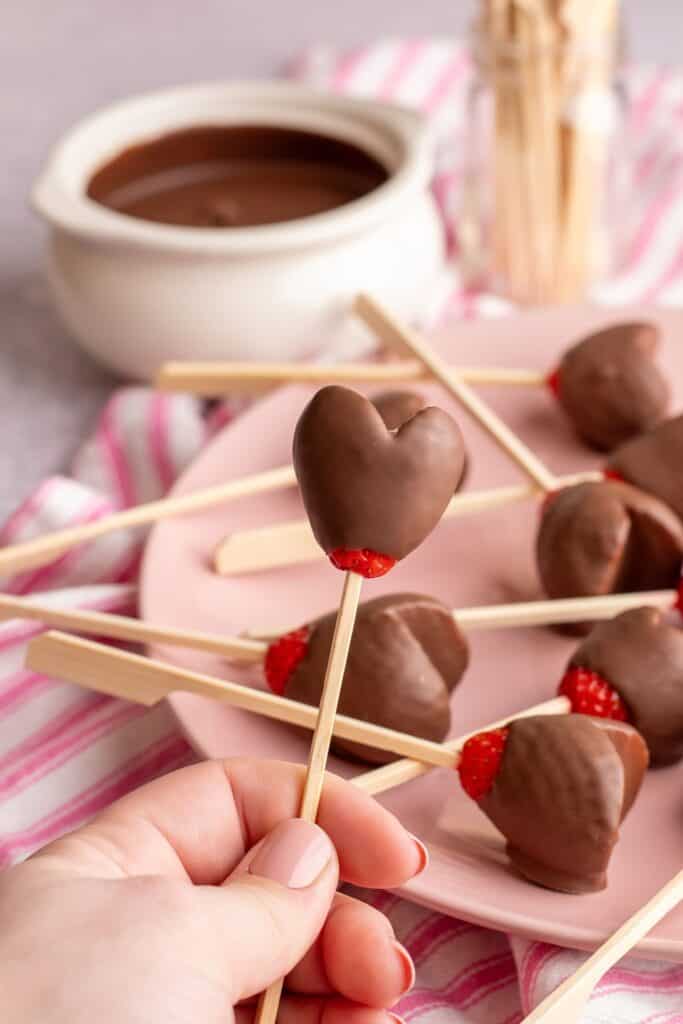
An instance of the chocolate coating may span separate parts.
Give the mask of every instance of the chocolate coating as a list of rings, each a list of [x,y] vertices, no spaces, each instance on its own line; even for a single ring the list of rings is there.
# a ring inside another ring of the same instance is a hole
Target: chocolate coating
[[[372,396],[372,403],[380,414],[387,429],[396,430],[420,411],[428,406],[426,399],[418,392],[407,390],[388,390]]]
[[[626,704],[630,714],[630,721],[642,735],[649,747],[652,763],[662,765],[671,764],[683,758],[683,631],[667,623],[662,612],[658,609],[643,607],[624,612],[613,619],[598,624],[580,645],[571,659],[569,666],[590,669],[598,674],[616,689]]]
[[[667,588],[677,584],[683,553],[683,524],[675,513],[661,501],[627,484],[609,480],[604,482],[582,483],[562,490],[551,498],[544,508],[536,543],[537,564],[542,583],[549,597],[596,596],[616,592]]]
[[[387,428],[391,430],[398,429],[403,423],[412,418],[415,414],[429,406],[424,396],[414,391],[404,390],[389,390],[378,394],[372,397],[372,403],[379,412]],[[456,488],[457,492],[463,487],[469,472],[469,458],[465,452],[463,472]]]
[[[326,553],[339,548],[355,550],[367,548],[400,560],[417,547],[438,523],[463,474],[464,446],[459,427],[447,413],[435,407],[424,408],[395,432],[388,431],[373,403],[353,390],[331,385],[320,390],[303,411],[294,433],[293,460],[301,492],[315,538]]]
[[[621,323],[588,336],[566,352],[559,366],[559,400],[581,437],[589,444],[599,450],[610,450],[657,424],[666,413],[670,399],[670,389],[654,360],[659,343],[659,329],[651,323]]]
[[[333,210],[369,193],[387,180],[387,171],[374,157],[354,145],[335,138],[295,129],[263,125],[204,125],[172,132],[130,147],[113,158],[93,175],[86,191],[90,198],[120,213],[148,221],[197,228],[239,228],[284,222]]]
[[[647,746],[637,732],[628,725],[578,715],[523,718],[511,723],[500,769],[490,792],[480,801],[481,808],[506,837],[508,855],[515,866],[527,879],[551,889],[569,893],[595,892],[605,888],[609,861],[618,838],[621,821],[635,799],[648,763]]]
[[[619,447],[610,457],[607,468],[619,474],[628,482],[655,496],[667,504],[683,519],[683,414],[663,422],[647,433]]]
[[[354,629],[338,710],[346,715],[435,741],[442,741],[448,733],[450,725],[449,695],[464,674],[469,658],[468,646],[449,609],[434,598],[413,594],[387,595],[361,604]],[[288,681],[285,696],[318,707],[336,617],[335,611],[312,623],[307,652]],[[373,763],[383,763],[396,759],[391,753],[336,739],[334,748]]]

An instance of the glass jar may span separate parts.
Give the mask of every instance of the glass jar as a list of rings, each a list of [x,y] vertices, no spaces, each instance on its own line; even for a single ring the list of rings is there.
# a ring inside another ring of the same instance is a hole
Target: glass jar
[[[479,284],[521,303],[545,304],[582,298],[591,285],[615,271],[623,251],[623,212],[629,189],[629,160],[624,132],[626,121],[626,95],[619,77],[623,44],[618,24],[568,26],[531,14],[531,8],[503,1],[504,21],[496,23],[495,5],[476,21],[472,32],[474,71],[467,102],[465,147],[458,232],[464,276],[470,285]]]

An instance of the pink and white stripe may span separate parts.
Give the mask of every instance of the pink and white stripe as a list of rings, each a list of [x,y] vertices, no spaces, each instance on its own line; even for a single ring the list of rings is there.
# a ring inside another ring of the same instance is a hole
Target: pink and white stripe
[[[135,786],[187,762],[192,756],[164,707],[145,710],[27,672],[23,667],[26,642],[41,629],[35,622],[0,622],[0,866],[7,866],[84,821]],[[46,480],[0,530],[0,544],[18,542],[163,495],[209,437],[241,411],[243,398],[228,399],[205,414],[202,403],[184,396],[160,395],[144,387],[120,389],[106,406],[93,437],[86,441],[74,462],[71,476]],[[383,892],[363,896],[388,915],[417,962],[417,986],[398,1009],[410,1024],[515,1024],[583,960],[583,954],[492,932],[435,914]],[[683,305],[683,135],[683,74],[638,67],[629,70],[631,148],[638,188],[626,227],[628,257],[620,275],[596,292],[595,298],[609,304],[644,300]],[[325,88],[406,103],[427,111],[434,124],[436,168],[433,190],[452,235],[452,252],[458,253],[453,211],[457,208],[466,135],[464,112],[470,65],[465,47],[442,40],[391,40],[341,55],[328,48],[315,47],[293,64],[292,75]],[[41,598],[63,607],[84,607],[131,612],[135,589],[117,582],[131,574],[143,538],[139,532],[114,534],[71,552],[46,567],[3,582],[3,589],[18,593],[46,591]],[[633,960],[609,973],[597,990],[584,1020],[590,1024],[683,1024],[683,967]],[[465,290],[454,271],[438,282],[425,304],[424,320],[509,315],[511,305],[483,289]]]

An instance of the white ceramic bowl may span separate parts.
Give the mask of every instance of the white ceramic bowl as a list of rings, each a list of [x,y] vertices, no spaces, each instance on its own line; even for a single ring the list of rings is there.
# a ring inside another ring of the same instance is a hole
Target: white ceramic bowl
[[[406,317],[414,313],[443,262],[443,231],[428,186],[431,169],[431,146],[425,122],[418,114],[396,106],[337,96],[286,83],[215,83],[163,91],[122,102],[83,120],[57,144],[33,190],[33,205],[49,224],[48,273],[60,313],[82,346],[109,367],[136,378],[150,378],[166,359],[291,360],[320,351],[359,330],[348,313],[349,300],[360,289],[371,290]],[[355,144],[377,157],[390,172],[389,180],[368,195],[332,211],[281,224],[245,228],[199,229],[156,224],[120,214],[89,199],[85,193],[92,172],[127,146],[185,126],[239,123],[287,126],[330,135]]]

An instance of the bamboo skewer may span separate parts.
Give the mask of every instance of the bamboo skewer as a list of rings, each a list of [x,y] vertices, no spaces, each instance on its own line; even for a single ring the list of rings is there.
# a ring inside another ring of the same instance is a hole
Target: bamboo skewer
[[[178,391],[201,395],[214,395],[230,390],[257,392],[269,387],[285,384],[330,383],[352,384],[403,383],[424,380],[430,375],[418,360],[405,360],[392,362],[328,364],[310,363],[289,363],[179,362],[163,364],[157,379],[158,388],[168,391]],[[450,371],[468,383],[495,386],[545,386],[548,374],[529,369],[475,367],[455,368]]]
[[[190,494],[168,498],[137,506],[103,517],[97,521],[48,534],[29,541],[0,549],[0,575],[12,574],[42,565],[72,548],[117,530],[143,526],[163,519],[195,512],[239,498],[259,494],[276,489],[296,485],[296,478],[292,466],[284,466],[246,477]]]
[[[282,567],[326,558],[314,539],[308,520],[300,519],[245,531],[238,531],[228,536],[217,545],[213,558],[214,570],[221,575],[233,575]],[[544,493],[537,485],[517,485],[455,495],[441,518],[448,519],[537,497]],[[582,482],[599,481],[605,478],[600,472],[586,472],[557,478],[554,485],[558,489]]]
[[[247,636],[225,636],[153,625],[133,618],[108,613],[62,609],[30,599],[0,596],[0,621],[14,618],[40,621],[50,628],[70,631],[138,643],[174,646],[215,654],[239,663],[261,663],[266,655],[269,643],[288,630],[252,633]],[[539,601],[453,609],[453,615],[459,627],[466,633],[488,630],[556,625],[607,619],[629,609],[643,606],[672,609],[678,600],[678,592],[665,590],[587,598]]]
[[[496,629],[560,625],[609,619],[625,611],[639,607],[653,607],[665,610],[673,609],[678,599],[678,592],[671,590],[663,590],[601,596],[521,602],[504,605],[483,606],[464,609],[455,609],[453,614],[459,626],[466,632]]]
[[[352,783],[368,794],[375,795],[382,793],[420,777],[432,769],[425,764],[411,759],[402,759],[353,777]],[[520,719],[540,715],[557,715],[568,714],[571,710],[569,700],[565,697],[557,697],[478,728],[460,737],[446,742],[443,746],[450,752],[454,759],[453,767],[457,767],[457,757],[467,741],[478,733],[503,727],[510,722]]]
[[[524,1018],[524,1024],[569,1024],[580,1020],[591,993],[604,974],[632,949],[669,913],[683,900],[683,869],[627,921],[572,975],[568,978],[530,1014]]]
[[[28,645],[26,667],[33,671],[52,675],[90,690],[148,706],[154,706],[172,693],[185,692],[205,697],[294,726],[314,730],[319,711],[314,707],[207,675],[184,670],[156,660],[57,632],[50,632],[34,639]],[[356,777],[354,782],[371,792],[381,792],[418,776],[434,767],[454,768],[457,763],[457,754],[469,735],[441,744],[337,714],[334,726],[334,736],[402,755],[402,760]],[[498,727],[513,719],[538,714],[557,714],[569,712],[569,700],[559,697],[507,717],[492,725],[482,727],[475,732]]]
[[[452,614],[460,629],[467,633],[501,629],[567,625],[581,622],[606,620],[631,609],[642,607],[651,607],[670,612],[678,607],[679,593],[673,590],[663,590],[561,599],[552,599],[485,606],[475,606],[453,609]],[[251,639],[263,642],[271,642],[289,631],[285,628],[277,631],[250,630],[246,635]]]
[[[374,299],[362,293],[357,298],[354,305],[355,312],[386,344],[395,349],[407,350],[421,361],[452,396],[466,410],[537,486],[545,492],[552,491],[556,485],[556,479],[537,457],[470,388],[451,373],[447,364],[428,344],[398,321]]]
[[[63,609],[41,603],[37,600],[0,595],[0,621],[16,618],[40,621],[53,628],[62,629],[135,643],[161,644],[199,650],[242,662],[261,662],[267,647],[262,642],[238,637],[223,636],[151,625],[135,618],[114,614],[87,610]]]
[[[299,816],[307,822],[316,822],[324,781],[326,768],[352,635],[364,577],[347,571],[329,654],[315,728],[311,744]],[[256,1024],[275,1024],[284,983],[284,977],[270,985],[260,998],[255,1017]]]
[[[247,686],[179,668],[154,659],[108,647],[100,643],[56,632],[48,632],[34,639],[27,645],[26,666],[32,671],[62,679],[95,691],[152,707],[173,692],[184,692],[214,699],[234,707],[302,728],[314,730],[318,717],[317,708]],[[333,734],[347,740],[417,759],[433,766],[451,767],[453,756],[440,744],[337,714]]]

